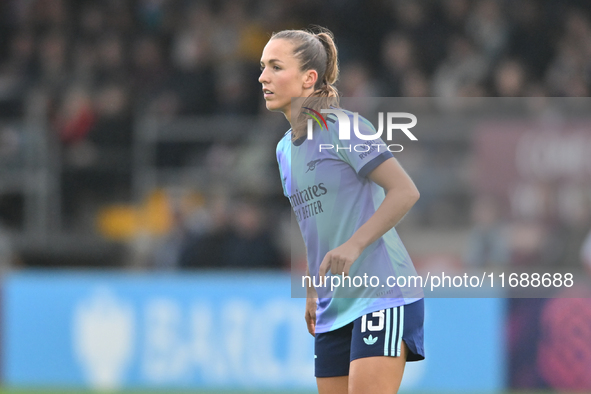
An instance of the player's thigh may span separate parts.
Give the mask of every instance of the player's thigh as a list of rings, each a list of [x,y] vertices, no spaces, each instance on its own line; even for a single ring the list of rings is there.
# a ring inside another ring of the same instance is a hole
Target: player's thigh
[[[348,394],[348,376],[339,376],[337,377],[333,377],[317,378],[317,385],[319,394]]]
[[[372,312],[355,320],[351,342],[351,357],[349,379],[349,394],[369,392],[376,393],[396,393],[400,384],[406,361],[416,361],[424,359],[423,338],[424,303],[422,299],[410,304]]]
[[[350,363],[351,338],[354,323],[351,323],[336,330],[324,333],[316,333],[315,338],[315,373],[319,394],[347,394],[348,390],[348,378]]]
[[[351,362],[350,367],[348,394],[360,394],[364,393],[381,394],[393,394],[398,392],[402,379],[406,362],[407,348],[403,340],[398,357],[386,356],[378,356],[355,359]]]

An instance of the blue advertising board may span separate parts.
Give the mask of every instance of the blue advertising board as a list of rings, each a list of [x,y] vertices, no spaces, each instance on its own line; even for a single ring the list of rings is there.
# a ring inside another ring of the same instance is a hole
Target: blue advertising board
[[[288,274],[259,272],[166,274],[81,273],[22,272],[9,275],[4,281],[3,316],[3,381],[9,387],[80,387],[102,389],[155,388],[247,390],[314,390],[313,363],[313,339],[307,332],[303,318],[304,300],[290,298],[290,278]],[[503,299],[426,299],[425,334],[426,361],[408,364],[401,389],[408,391],[439,392],[496,392],[504,387]]]

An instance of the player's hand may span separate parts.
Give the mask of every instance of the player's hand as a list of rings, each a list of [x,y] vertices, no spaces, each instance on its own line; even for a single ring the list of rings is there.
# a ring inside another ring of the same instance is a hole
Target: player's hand
[[[361,249],[348,241],[327,253],[324,258],[319,268],[319,273],[320,277],[325,277],[329,270],[334,275],[343,275],[348,276],[350,269],[353,264],[361,254]]]
[[[313,336],[315,336],[316,316],[317,302],[317,298],[307,298],[306,301],[305,319],[309,333]]]

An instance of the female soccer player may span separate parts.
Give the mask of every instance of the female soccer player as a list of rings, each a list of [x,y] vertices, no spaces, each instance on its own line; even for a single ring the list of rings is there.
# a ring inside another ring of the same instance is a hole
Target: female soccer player
[[[308,264],[307,274],[314,279],[315,288],[307,282],[307,297],[305,317],[309,331],[315,338],[315,373],[320,394],[357,393],[396,393],[400,385],[406,361],[424,360],[423,339],[423,294],[420,288],[396,283],[393,279],[418,275],[394,227],[420,197],[414,184],[389,151],[374,147],[383,141],[379,139],[368,141],[361,139],[351,130],[350,140],[339,141],[339,115],[325,115],[320,127],[315,126],[312,138],[308,138],[301,121],[308,113],[321,112],[319,106],[333,104],[329,109],[337,109],[338,93],[334,86],[338,76],[337,49],[330,31],[323,29],[318,33],[301,30],[288,30],[273,34],[262,53],[260,81],[268,110],[282,112],[293,126],[277,145],[277,155],[284,192],[292,205],[306,244]],[[376,134],[372,124],[359,117],[359,128],[362,134]],[[292,113],[292,98],[305,98],[305,103],[294,107],[296,113]],[[343,279],[343,285],[331,289],[332,278]],[[353,124],[355,114],[342,110]],[[345,285],[347,279],[354,284],[366,279],[362,285]],[[372,283],[367,283],[367,278],[376,277]]]

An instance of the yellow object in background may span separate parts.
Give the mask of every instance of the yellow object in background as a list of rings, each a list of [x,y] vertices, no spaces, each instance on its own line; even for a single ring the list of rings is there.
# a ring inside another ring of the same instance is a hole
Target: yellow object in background
[[[167,233],[172,226],[173,221],[170,201],[167,194],[164,190],[160,189],[153,192],[149,195],[147,201],[140,209],[140,221],[142,228],[152,235],[162,235]]]
[[[129,205],[111,205],[100,210],[97,216],[97,226],[100,234],[109,239],[116,240],[128,240],[134,237],[139,231],[143,231],[149,234],[157,236],[165,234],[170,230],[173,221],[171,208],[169,198],[167,194],[164,190],[159,189],[152,192],[141,206],[137,207]]]
[[[118,241],[124,241],[132,239],[140,232],[154,236],[161,236],[170,232],[179,216],[184,217],[188,216],[194,211],[203,207],[205,203],[203,195],[197,192],[188,192],[176,197],[164,189],[156,189],[147,196],[143,203],[138,206],[131,205],[117,204],[104,207],[97,213],[97,228],[100,234],[106,238]]]
[[[115,240],[126,240],[131,238],[135,235],[139,228],[139,216],[136,208],[131,206],[121,205],[116,205],[104,208],[100,210],[97,216],[97,225],[99,231],[104,237]]]

